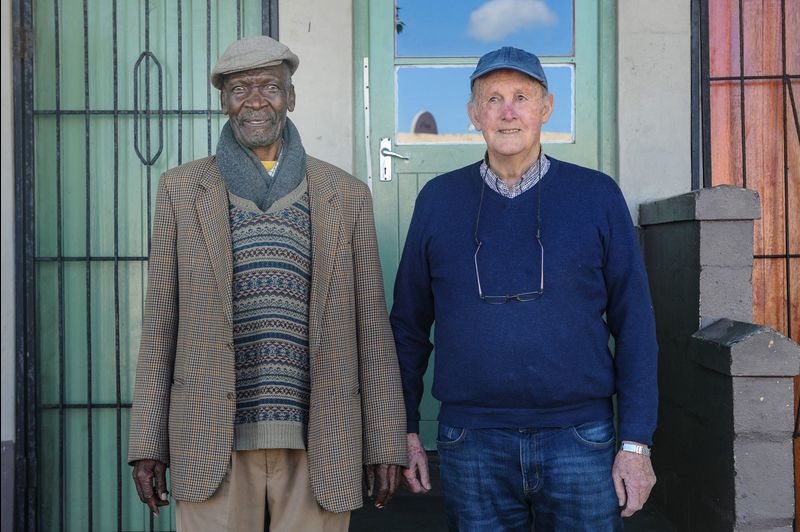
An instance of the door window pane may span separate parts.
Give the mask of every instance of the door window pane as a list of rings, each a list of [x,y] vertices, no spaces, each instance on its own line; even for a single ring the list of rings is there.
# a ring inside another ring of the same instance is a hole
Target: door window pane
[[[398,143],[426,143],[483,142],[482,134],[474,129],[467,113],[467,104],[470,98],[469,76],[475,67],[451,66],[409,66],[397,68],[397,95],[396,139]],[[544,65],[550,91],[555,97],[554,111],[548,123],[543,126],[542,141],[546,143],[561,142],[574,142],[574,68],[572,64],[555,65]]]
[[[461,0],[457,2],[445,2],[425,0],[396,0],[396,57],[476,57],[502,46],[512,46],[525,49],[542,56],[573,56],[573,2],[569,0]]]

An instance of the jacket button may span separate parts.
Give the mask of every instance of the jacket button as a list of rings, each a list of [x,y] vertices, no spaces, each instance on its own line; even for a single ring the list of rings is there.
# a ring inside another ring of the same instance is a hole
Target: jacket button
[[[234,344],[231,342],[227,344],[227,347],[232,351],[234,351]]]
[[[234,396],[235,395],[231,392],[228,392],[226,395],[227,399],[229,400],[233,400]]]

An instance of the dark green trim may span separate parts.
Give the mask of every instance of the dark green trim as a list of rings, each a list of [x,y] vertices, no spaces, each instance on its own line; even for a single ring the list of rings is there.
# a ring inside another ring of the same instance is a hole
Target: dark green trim
[[[618,112],[617,67],[618,51],[617,28],[617,2],[600,1],[598,5],[598,45],[597,49],[599,70],[598,75],[598,153],[599,169],[618,180]]]

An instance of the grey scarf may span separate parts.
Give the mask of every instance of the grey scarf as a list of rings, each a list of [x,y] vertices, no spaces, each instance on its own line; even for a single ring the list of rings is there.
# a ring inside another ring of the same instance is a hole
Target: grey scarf
[[[269,174],[252,151],[242,146],[236,139],[228,121],[223,128],[218,142],[216,156],[218,165],[224,181],[230,192],[255,203],[262,211],[266,211],[275,202],[296,188],[305,177],[306,163],[306,156],[299,133],[291,120],[287,116],[283,134],[283,146],[273,175]]]

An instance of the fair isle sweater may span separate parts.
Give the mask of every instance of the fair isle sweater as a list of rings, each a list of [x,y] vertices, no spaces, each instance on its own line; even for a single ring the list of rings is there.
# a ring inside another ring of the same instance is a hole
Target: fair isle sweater
[[[657,349],[653,311],[639,243],[624,199],[615,181],[602,173],[550,158],[550,169],[536,186],[512,199],[485,189],[478,238],[483,243],[478,260],[484,294],[507,295],[538,289],[541,258],[536,240],[538,195],[541,191],[542,244],[544,251],[544,293],[538,300],[492,305],[479,299],[475,267],[475,223],[483,180],[477,163],[430,180],[418,195],[397,276],[391,317],[400,365],[410,433],[419,431],[419,404],[423,391],[423,378],[433,346],[428,338],[435,319],[435,363],[433,395],[442,402],[438,420],[450,426],[473,428],[565,427],[612,417],[612,395],[618,395],[620,438],[650,444],[655,427],[657,407]],[[615,353],[609,351],[609,336],[615,338]]]
[[[303,181],[295,190],[262,211],[252,202],[230,193],[230,219],[233,259],[233,332],[235,353],[236,387],[235,448],[239,450],[274,448],[304,448],[310,395],[309,372],[308,322],[311,267],[310,215],[307,181]]]

